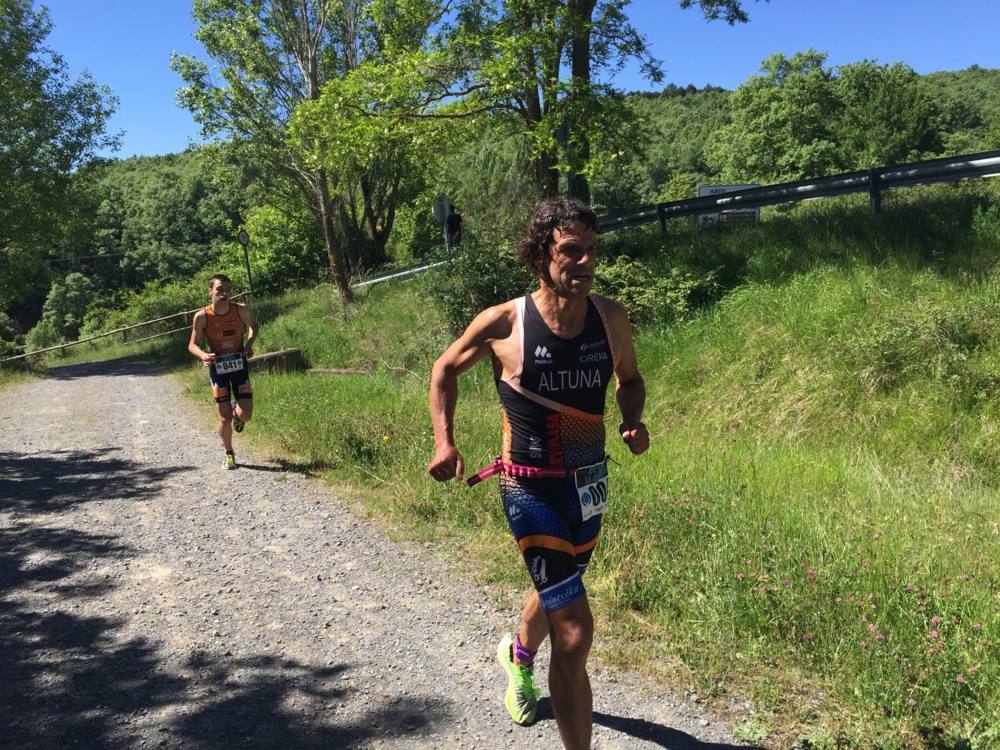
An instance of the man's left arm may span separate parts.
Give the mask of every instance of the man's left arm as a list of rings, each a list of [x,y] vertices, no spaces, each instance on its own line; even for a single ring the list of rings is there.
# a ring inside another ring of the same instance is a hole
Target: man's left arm
[[[622,417],[619,433],[631,452],[637,455],[647,451],[650,441],[648,431],[642,420],[646,394],[644,382],[638,368],[631,327],[624,309],[616,304],[611,306],[610,323],[612,342],[615,353],[616,398]]]
[[[253,352],[252,345],[259,332],[258,325],[249,306],[238,305],[238,312],[242,321],[247,328],[247,336],[245,344],[243,348],[243,353],[246,358],[253,357]]]

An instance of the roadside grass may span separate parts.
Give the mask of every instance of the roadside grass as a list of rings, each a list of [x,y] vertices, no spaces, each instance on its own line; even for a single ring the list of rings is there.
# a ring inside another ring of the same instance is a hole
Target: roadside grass
[[[18,366],[16,369],[10,366],[0,367],[0,390],[4,390],[35,379],[38,376],[32,371]]]
[[[663,252],[669,258],[713,248],[734,271],[728,294],[684,322],[637,331],[637,351],[649,392],[645,417],[655,438],[648,454],[632,458],[614,437],[615,413],[608,418],[614,496],[587,581],[598,616],[598,647],[605,658],[668,677],[731,715],[740,737],[775,748],[986,748],[1000,742],[1000,518],[996,386],[999,381],[1000,245],[969,230],[977,209],[961,199],[952,223],[948,206],[902,206],[880,221],[868,220],[857,201],[821,211],[812,206],[782,231],[767,222],[743,233],[676,234]],[[295,291],[261,306],[259,352],[297,345],[311,366],[371,369],[371,375],[259,374],[254,377],[255,417],[240,438],[319,470],[401,535],[436,541],[507,594],[529,587],[491,481],[471,490],[458,483],[436,484],[425,475],[433,444],[426,404],[429,366],[452,337],[424,279],[370,288],[347,315],[329,290]],[[498,450],[500,417],[489,364],[482,362],[462,377],[456,423],[467,473],[488,462]],[[189,393],[213,413],[203,369],[192,364],[181,371]],[[884,225],[901,226],[897,247]]]

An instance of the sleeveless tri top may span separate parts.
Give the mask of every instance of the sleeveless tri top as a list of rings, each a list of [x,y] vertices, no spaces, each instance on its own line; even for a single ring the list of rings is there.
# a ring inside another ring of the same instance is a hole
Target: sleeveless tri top
[[[520,339],[520,365],[511,377],[498,379],[497,384],[503,416],[502,459],[511,463],[535,467],[571,469],[599,462],[605,458],[604,410],[607,386],[613,375],[613,353],[607,326],[603,298],[588,296],[586,321],[582,331],[574,338],[562,338],[551,332],[530,296],[516,300],[516,321],[512,335]]]
[[[211,305],[206,306],[204,310],[206,317],[205,337],[207,341],[211,352],[218,355],[230,354],[242,351],[244,334],[244,325],[239,315],[237,305],[230,302],[228,313],[219,315],[214,312]]]

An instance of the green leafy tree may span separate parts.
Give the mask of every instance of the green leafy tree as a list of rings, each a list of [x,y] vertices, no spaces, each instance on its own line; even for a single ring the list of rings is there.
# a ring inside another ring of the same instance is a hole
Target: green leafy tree
[[[86,74],[70,82],[63,59],[44,44],[52,26],[44,8],[36,10],[28,0],[5,0],[0,6],[0,202],[0,308],[29,296],[32,287],[47,276],[41,266],[43,255],[61,240],[68,229],[63,219],[74,196],[71,189],[71,172],[94,158],[99,150],[117,147],[117,137],[104,132],[116,101],[107,88],[98,85]]]
[[[892,65],[879,65],[872,61],[866,60],[838,67],[833,87],[840,104],[840,116],[834,129],[838,143],[843,152],[842,162],[853,168],[865,168],[917,160],[931,154],[940,153],[942,145],[939,129],[939,111],[937,105],[918,83],[918,76],[910,67],[898,62]]]
[[[36,351],[61,344],[64,340],[51,321],[43,319],[26,334],[25,339],[25,350],[28,352]]]
[[[903,64],[881,65],[865,60],[835,68],[826,67],[826,53],[808,50],[787,58],[779,53],[764,60],[760,75],[747,80],[730,98],[730,121],[717,132],[708,155],[710,165],[726,179],[772,183],[820,176],[831,173],[922,159],[940,154],[947,138],[948,118],[912,69]],[[966,104],[954,104],[950,111],[953,128],[974,123],[975,111]]]
[[[345,236],[348,264],[353,270],[383,263],[397,210],[422,190],[426,168],[449,139],[449,124],[441,120],[428,127],[419,127],[409,118],[395,116],[398,110],[411,108],[424,90],[417,75],[401,75],[391,80],[381,74],[391,60],[402,73],[442,14],[435,3],[422,0],[407,2],[357,1],[345,4],[344,12],[352,18],[344,37],[354,54],[345,57],[344,64],[325,82],[320,99],[300,103],[290,126],[290,141],[316,164],[339,177],[337,191],[340,225]]]
[[[559,190],[561,176],[566,176],[568,191],[589,200],[589,181],[607,160],[620,157],[637,139],[636,120],[628,104],[612,87],[602,82],[630,61],[637,60],[645,74],[654,81],[661,77],[659,62],[650,55],[644,36],[629,22],[625,12],[630,0],[470,0],[440,5],[452,13],[440,26],[440,33],[425,44],[369,72],[372,91],[404,89],[421,93],[414,101],[402,96],[395,105],[394,115],[436,119],[505,115],[518,124],[531,144],[533,181],[539,194],[552,194]],[[739,2],[703,0],[697,4],[709,18],[724,18],[731,23],[747,20]],[[694,7],[695,2],[681,2],[682,7]],[[406,87],[392,81],[407,81]]]
[[[218,82],[211,76],[207,64],[193,57],[177,56],[172,64],[186,84],[179,92],[180,102],[192,111],[208,135],[228,136],[243,161],[256,166],[259,178],[288,195],[290,186],[312,213],[320,226],[332,275],[345,303],[353,297],[347,279],[350,243],[366,239],[382,250],[392,222],[394,194],[401,177],[392,171],[391,153],[362,176],[321,157],[326,145],[290,136],[288,123],[302,103],[319,101],[325,86],[357,67],[369,55],[379,50],[366,13],[367,0],[196,0],[193,13],[200,25],[196,35],[220,69]]]
[[[76,337],[83,323],[88,307],[94,300],[94,285],[88,278],[77,272],[72,272],[63,279],[54,282],[46,299],[43,309],[42,321],[49,324],[61,337],[71,339]]]
[[[156,157],[138,157],[109,165],[95,174],[96,182],[91,194],[96,205],[95,213],[94,248],[82,248],[86,255],[107,253],[111,257],[122,257],[116,268],[111,266],[108,273],[122,272],[122,283],[129,287],[139,287],[153,280],[189,277],[214,260],[219,252],[218,242],[230,239],[238,221],[238,212],[234,212],[218,197],[219,189],[211,174],[211,165],[196,152]],[[115,286],[114,279],[106,279],[108,286]]]
[[[763,61],[760,75],[751,78],[734,92],[730,99],[731,122],[719,130],[708,153],[709,163],[724,179],[773,183],[820,176],[836,170],[842,165],[841,152],[838,148],[836,128],[841,106],[832,82],[834,71],[825,65],[826,54],[811,49],[788,58],[779,52]]]

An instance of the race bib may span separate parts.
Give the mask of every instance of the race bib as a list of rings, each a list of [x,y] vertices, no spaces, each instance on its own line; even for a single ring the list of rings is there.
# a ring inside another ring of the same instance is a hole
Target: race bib
[[[244,369],[244,360],[242,354],[231,354],[217,357],[215,360],[215,366],[217,374],[223,374],[241,371]]]
[[[580,503],[582,520],[585,521],[604,512],[607,506],[608,494],[608,485],[607,460],[599,463],[575,469],[574,475],[576,487]]]

